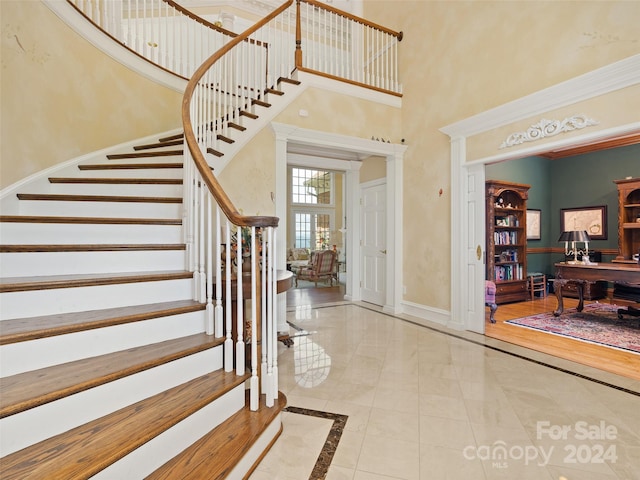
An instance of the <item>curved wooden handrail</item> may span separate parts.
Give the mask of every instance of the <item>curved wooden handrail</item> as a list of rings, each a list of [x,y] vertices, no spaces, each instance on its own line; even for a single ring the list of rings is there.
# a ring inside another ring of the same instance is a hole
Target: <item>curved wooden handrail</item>
[[[326,4],[315,0],[297,0],[300,2],[306,3],[315,7],[329,11],[345,18],[347,18],[356,22],[370,27],[398,38],[398,41],[401,41],[403,37],[403,32],[397,32],[359,17]]]
[[[239,43],[247,40],[249,36],[283,12],[293,4],[293,0],[288,0],[283,4],[261,20],[229,42],[216,52],[197,69],[188,83],[182,100],[182,119],[184,130],[184,138],[198,170],[209,190],[224,213],[231,223],[239,226],[276,227],[279,221],[279,217],[265,216],[249,216],[241,215],[234,205],[213,174],[203,154],[198,145],[190,115],[190,106],[194,92],[199,82],[208,70],[222,57]]]

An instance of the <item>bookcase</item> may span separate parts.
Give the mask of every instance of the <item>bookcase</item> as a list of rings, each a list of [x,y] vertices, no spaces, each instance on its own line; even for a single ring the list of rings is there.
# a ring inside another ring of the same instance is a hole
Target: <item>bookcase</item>
[[[640,253],[640,178],[629,178],[621,180],[615,180],[618,191],[618,242],[619,250],[618,255],[614,262],[627,263],[638,263],[637,256],[635,260],[633,256]]]
[[[530,185],[502,181],[488,180],[486,184],[486,278],[496,283],[496,304],[528,300],[527,284],[526,227],[526,205]]]

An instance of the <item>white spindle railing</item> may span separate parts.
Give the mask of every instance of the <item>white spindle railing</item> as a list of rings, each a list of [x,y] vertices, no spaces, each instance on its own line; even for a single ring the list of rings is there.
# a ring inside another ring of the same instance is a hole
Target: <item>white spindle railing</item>
[[[75,8],[96,25],[120,43],[144,58],[166,70],[189,79],[198,67],[227,41],[236,35],[221,27],[195,15],[171,0],[68,0]]]
[[[287,76],[297,68],[399,95],[403,91],[398,75],[398,44],[403,35],[314,0],[298,0],[300,8],[293,7],[284,11],[277,21],[268,28],[254,32],[251,37],[269,49],[269,62],[279,68],[268,73],[286,72]],[[193,14],[172,0],[68,0],[75,8],[96,25],[119,42],[146,59],[162,68],[185,78],[190,78],[197,68],[236,34]],[[245,70],[239,71],[227,70],[228,76],[240,85],[246,80],[255,83],[255,76],[263,73],[262,56],[253,54],[257,45],[246,44],[242,55],[250,55],[255,64],[245,64]],[[300,59],[296,65],[294,52],[297,35],[300,42]],[[241,102],[241,97],[228,99],[230,107],[237,107]],[[268,84],[278,79],[270,78]],[[301,29],[296,32],[297,22]]]
[[[224,370],[242,375],[250,371],[250,408],[257,409],[261,390],[267,406],[273,406],[278,396],[277,331],[277,294],[278,274],[276,268],[277,218],[241,216],[212,174],[208,160],[219,153],[225,138],[230,138],[230,123],[242,124],[242,117],[252,113],[254,103],[262,101],[282,76],[287,78],[297,69],[400,95],[397,62],[397,45],[402,35],[313,0],[289,0],[239,36],[200,19],[170,0],[68,0],[74,7],[108,34],[140,55],[174,73],[190,78],[185,91],[182,114],[185,142],[183,190],[183,227],[187,253],[186,268],[193,272],[194,299],[206,304],[206,333],[224,339]]]
[[[317,1],[309,0],[300,0],[300,12],[302,63],[297,65],[299,69],[317,72],[339,79],[397,94],[402,94],[402,86],[398,74],[398,44],[402,38],[402,33],[393,31],[349,14]]]

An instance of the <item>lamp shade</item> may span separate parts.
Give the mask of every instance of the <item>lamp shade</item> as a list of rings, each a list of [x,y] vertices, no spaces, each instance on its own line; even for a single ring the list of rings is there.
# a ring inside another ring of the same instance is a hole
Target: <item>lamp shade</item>
[[[590,240],[587,232],[583,230],[581,231],[573,230],[575,231],[567,231],[563,232],[557,242],[587,242]]]

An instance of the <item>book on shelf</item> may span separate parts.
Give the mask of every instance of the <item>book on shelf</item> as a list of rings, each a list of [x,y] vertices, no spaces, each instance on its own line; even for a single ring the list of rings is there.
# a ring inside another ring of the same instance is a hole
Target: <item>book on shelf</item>
[[[494,232],[494,241],[495,245],[510,245],[518,243],[518,237],[517,232],[513,231],[502,231],[500,232]]]
[[[494,267],[495,279],[497,281],[523,280],[523,268],[521,264],[516,264],[514,265],[502,265]]]

